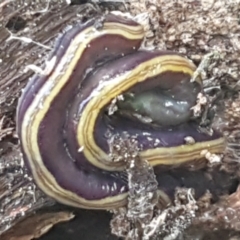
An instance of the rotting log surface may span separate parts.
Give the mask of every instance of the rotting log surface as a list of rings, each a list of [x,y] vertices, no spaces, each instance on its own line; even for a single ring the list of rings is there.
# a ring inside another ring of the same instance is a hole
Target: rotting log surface
[[[1,0],[0,5],[0,112],[0,152],[1,156],[0,165],[0,205],[2,209],[10,212],[12,205],[5,202],[20,188],[25,186],[34,188],[27,178],[23,177],[24,170],[20,163],[20,157],[15,130],[15,116],[17,101],[22,89],[33,74],[32,70],[26,71],[27,66],[33,64],[39,67],[43,67],[46,58],[54,44],[55,40],[67,26],[72,25],[107,9],[115,9],[113,5],[96,6],[92,7],[79,5],[69,6],[65,0],[14,0]],[[227,0],[199,1],[182,0],[178,2],[161,0],[138,0],[126,5],[131,13],[136,14],[148,12],[151,20],[146,26],[148,37],[147,45],[152,44],[160,48],[169,49],[182,52],[198,63],[203,55],[212,50],[218,50],[222,56],[217,62],[217,66],[211,66],[207,73],[206,78],[212,78],[210,85],[234,86],[237,91],[240,74],[240,44],[239,35],[240,31],[239,18],[240,2]],[[234,149],[234,144],[239,141],[240,102],[238,92],[234,100],[228,91],[225,97],[225,105],[227,109],[221,116],[221,121],[228,121],[226,131],[234,150],[227,155],[228,159],[233,160],[240,158],[238,149]],[[233,165],[228,164],[222,168],[230,168],[231,174],[239,174],[239,163]],[[34,189],[37,199],[43,199],[40,205],[48,202],[39,191]],[[222,232],[226,236],[239,236],[234,232]],[[31,202],[27,192],[23,205]],[[212,237],[212,232],[206,239],[217,239],[218,235]],[[48,48],[42,47],[35,43],[41,43]],[[17,37],[23,39],[13,39]],[[0,221],[0,230],[2,226]]]

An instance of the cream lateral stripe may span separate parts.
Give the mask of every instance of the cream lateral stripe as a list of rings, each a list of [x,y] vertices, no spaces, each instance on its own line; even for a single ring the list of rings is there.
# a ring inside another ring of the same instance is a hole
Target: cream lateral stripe
[[[53,182],[51,182],[51,180],[48,175],[48,173],[46,176],[45,172],[38,172],[39,176],[40,182],[36,182],[40,184],[39,187],[44,190],[46,194],[64,204],[69,205],[75,207],[89,209],[110,209],[112,208],[124,206],[126,202],[127,193],[118,194],[118,195],[111,197],[104,198],[99,200],[87,200],[69,191],[65,190],[64,190]]]
[[[86,29],[74,37],[67,50],[53,72],[49,77],[49,78],[36,95],[35,98],[27,110],[23,119],[21,131],[22,139],[22,145],[34,178],[41,189],[51,196],[63,203],[75,206],[87,208],[104,208],[104,206],[115,205],[115,202],[123,201],[123,199],[126,194],[120,194],[114,197],[109,197],[104,199],[91,201],[84,199],[73,193],[60,187],[52,175],[45,166],[42,160],[38,145],[38,141],[37,137],[40,124],[51,105],[51,103],[67,82],[74,68],[81,57],[83,52],[90,42],[96,38],[105,34],[109,35],[113,34],[120,35],[129,39],[142,39],[144,35],[142,27],[126,26],[122,24],[112,23],[105,23],[103,30],[99,31],[92,27]]]
[[[213,147],[214,149],[217,148],[224,149],[225,138],[219,138],[219,139],[211,140],[204,142],[200,142],[196,143],[193,145],[181,145],[177,147],[164,148],[159,148],[143,151],[141,154],[141,156],[145,158],[146,157],[151,158],[159,154],[167,156],[171,155],[173,153],[174,156],[176,152],[180,155],[187,154],[187,153],[191,154],[191,152],[193,152],[199,149],[205,149],[207,148],[211,150]],[[169,151],[166,150],[169,149]],[[171,154],[168,153],[170,152]]]
[[[153,166],[159,165],[160,163],[164,165],[173,165],[173,162],[168,157],[172,155],[177,156],[174,160],[174,164],[178,164],[186,161],[190,159],[200,158],[202,158],[201,154],[200,156],[201,151],[206,149],[213,152],[222,152],[224,149],[225,144],[224,146],[225,139],[223,138],[213,140],[204,142],[200,142],[196,143],[193,145],[181,145],[177,147],[164,148],[159,148],[151,149],[144,151],[141,152],[140,155],[143,158],[148,160],[151,164]],[[195,156],[195,158],[190,157]]]
[[[164,72],[168,71],[179,72],[183,72],[192,75],[195,69],[194,65],[188,60],[184,58],[177,55],[169,55],[165,56],[159,56],[147,61],[140,64],[130,71],[126,73],[116,77],[115,79],[111,79],[111,83],[108,84],[103,88],[99,92],[98,95],[93,97],[87,104],[81,117],[78,125],[77,136],[79,146],[84,146],[83,152],[85,156],[91,163],[97,167],[110,171],[122,170],[125,167],[120,163],[111,163],[111,166],[109,165],[108,156],[96,143],[93,135],[94,131],[95,124],[100,111],[104,106],[111,102],[112,99],[126,91],[139,82],[142,82],[147,79],[158,75]]]
[[[97,200],[87,200],[71,192],[60,187],[55,181],[51,182],[52,175],[47,172],[41,170],[42,168],[35,162],[37,164],[34,166],[38,168],[35,168],[40,170],[38,171],[37,171],[39,182],[39,187],[44,190],[46,194],[64,204],[70,205],[76,207],[82,208],[97,209],[108,209],[113,208],[116,206],[123,206],[126,200],[125,200],[127,196],[127,193],[125,193],[119,194],[113,197],[108,197],[103,199]]]

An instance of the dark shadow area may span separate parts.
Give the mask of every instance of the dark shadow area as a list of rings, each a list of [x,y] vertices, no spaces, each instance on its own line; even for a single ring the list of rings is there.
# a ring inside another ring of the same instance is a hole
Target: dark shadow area
[[[111,214],[105,211],[95,211],[79,209],[75,209],[67,208],[60,205],[55,206],[56,210],[72,210],[76,216],[74,219],[68,222],[58,224],[53,227],[53,229],[39,239],[42,240],[80,240],[78,239],[85,240],[115,240],[120,239],[111,234],[110,226]]]

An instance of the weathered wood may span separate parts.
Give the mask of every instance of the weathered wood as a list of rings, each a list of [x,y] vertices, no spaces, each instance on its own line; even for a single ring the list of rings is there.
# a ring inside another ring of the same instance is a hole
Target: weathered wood
[[[240,26],[239,22],[240,2],[236,0],[214,0],[210,1],[194,0],[169,1],[163,0],[132,0],[122,4],[111,3],[90,5],[68,5],[66,0],[1,0],[0,5],[0,152],[1,156],[0,163],[0,206],[1,210],[0,217],[0,232],[4,230],[4,224],[11,224],[14,216],[7,222],[1,222],[4,216],[14,214],[13,203],[9,204],[9,199],[23,200],[22,207],[32,204],[27,210],[36,208],[51,202],[37,190],[32,182],[24,176],[24,169],[21,165],[21,159],[15,134],[15,116],[17,101],[22,89],[34,72],[30,70],[26,71],[28,65],[35,65],[42,68],[48,55],[52,48],[57,37],[63,32],[66,27],[108,10],[124,9],[133,14],[148,13],[148,19],[144,22],[147,34],[146,45],[180,52],[199,63],[203,55],[214,50],[219,52],[219,59],[215,60],[215,64],[211,65],[207,71],[205,85],[209,87],[216,86],[224,86],[224,103],[226,110],[219,112],[217,124],[223,125],[230,142],[229,147],[231,151],[227,152],[222,169],[239,176],[239,158],[240,154],[237,147],[239,143],[240,113],[239,81],[240,77]],[[31,193],[38,200],[33,204]],[[235,193],[235,202],[240,200]],[[236,99],[233,98],[233,93],[236,93]],[[24,214],[25,208],[20,209]],[[229,89],[232,85],[234,89]]]

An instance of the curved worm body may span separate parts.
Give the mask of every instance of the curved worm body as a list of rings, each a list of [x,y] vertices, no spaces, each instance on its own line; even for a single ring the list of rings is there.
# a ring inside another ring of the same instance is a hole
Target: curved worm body
[[[76,26],[66,32],[57,43],[43,74],[36,74],[27,85],[19,101],[17,112],[17,128],[24,160],[38,186],[48,195],[65,204],[77,207],[99,209],[108,209],[122,206],[126,201],[127,183],[123,172],[124,162],[111,162],[108,155],[109,149],[106,135],[109,130],[113,134],[121,134],[126,132],[137,139],[141,149],[140,156],[149,161],[152,166],[158,165],[179,166],[202,158],[201,151],[207,149],[212,153],[220,153],[224,150],[225,144],[224,138],[215,131],[211,136],[198,130],[196,123],[189,122],[191,109],[196,101],[196,96],[201,90],[201,83],[200,79],[193,83],[189,82],[196,67],[187,59],[173,52],[139,50],[144,34],[142,26],[132,20],[112,15],[107,15],[101,29],[96,29],[92,20],[82,25]],[[114,99],[121,95],[126,97],[129,93],[138,97],[117,104],[120,110],[110,116],[106,110]],[[147,115],[155,124],[162,124],[161,128],[152,128],[143,122]],[[190,135],[196,143],[189,145],[183,140]],[[158,90],[152,93],[148,92],[153,88]],[[155,105],[157,110],[149,111]],[[153,103],[148,105],[148,99]],[[131,113],[136,110],[136,115]]]

